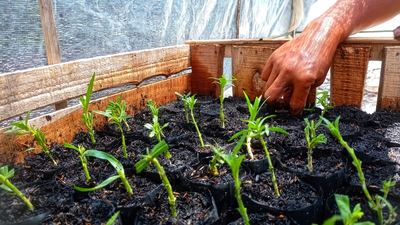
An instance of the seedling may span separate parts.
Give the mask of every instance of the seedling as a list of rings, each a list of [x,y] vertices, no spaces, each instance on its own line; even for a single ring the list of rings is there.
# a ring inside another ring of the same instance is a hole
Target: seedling
[[[195,120],[193,111],[195,103],[197,102],[197,99],[195,99],[195,95],[192,95],[189,100],[188,102],[190,110],[191,110],[191,115],[193,123],[194,124],[196,129],[199,136],[199,137],[201,144],[202,148],[206,147],[205,146],[204,143],[202,139],[202,137],[197,124]]]
[[[313,152],[313,148],[318,144],[324,143],[328,142],[324,134],[320,134],[316,137],[316,131],[317,127],[321,124],[322,120],[321,119],[316,123],[318,124],[314,125],[314,121],[312,119],[311,124],[307,118],[304,118],[305,121],[307,125],[304,130],[305,135],[307,143],[308,150],[307,153],[307,158],[308,162],[307,167],[309,171],[309,172],[313,172],[312,157]]]
[[[28,134],[30,134],[34,135],[36,142],[42,147],[42,151],[46,153],[51,160],[53,161],[54,165],[57,165],[57,163],[53,158],[51,154],[46,145],[46,141],[44,133],[42,132],[40,128],[35,129],[34,126],[36,125],[28,125],[28,121],[30,116],[30,111],[29,111],[26,117],[25,121],[21,121],[10,124],[13,126],[12,129],[6,131],[3,133],[8,133],[17,131],[17,132],[13,134],[17,136]],[[30,148],[25,151],[33,150],[38,148]],[[21,132],[21,131],[25,131],[26,132]]]
[[[214,154],[213,158],[211,159],[209,164],[210,174],[215,177],[219,175],[218,170],[218,165],[223,163],[224,162],[218,154]],[[206,145],[214,149],[215,148],[214,152],[217,151],[223,153],[224,149],[218,146],[218,145],[215,141],[215,146],[210,145]]]
[[[239,172],[240,166],[242,162],[245,157],[245,155],[238,156],[238,153],[246,137],[245,135],[242,135],[242,137],[237,144],[234,149],[233,153],[225,154],[221,152],[216,148],[212,148],[215,153],[217,154],[230,166],[235,183],[235,196],[237,200],[238,204],[238,210],[239,212],[242,216],[246,225],[250,225],[249,219],[247,213],[247,209],[245,208],[241,198],[240,190],[241,182],[239,178]]]
[[[344,225],[351,225],[355,224],[360,225],[374,225],[374,223],[370,222],[357,222],[364,214],[365,213],[361,211],[361,207],[359,203],[354,207],[353,212],[351,211],[349,197],[345,195],[335,194],[335,199],[339,209],[340,213],[340,215],[335,215],[324,222],[323,225],[335,225],[337,220],[338,221],[342,221]]]
[[[84,110],[84,112],[82,116],[82,120],[89,130],[89,132],[88,132],[91,138],[91,140],[94,144],[96,142],[94,137],[93,122],[93,113],[92,113],[88,111],[89,105],[90,100],[93,89],[94,81],[95,77],[95,73],[94,73],[90,81],[87,91],[86,96],[81,96],[80,98],[80,102]]]
[[[115,110],[106,110],[105,112],[101,111],[93,111],[99,114],[103,115],[109,118],[109,120],[112,120],[112,123],[117,125],[119,128],[121,133],[123,150],[124,154],[124,157],[127,158],[126,146],[125,142],[125,138],[124,133],[122,127],[122,122],[123,120],[131,117],[132,116],[125,115],[125,111],[123,110],[120,111],[120,114],[117,114]]]
[[[248,122],[248,129],[246,130],[241,131],[234,135],[230,140],[231,140],[241,135],[249,137],[248,134],[250,134],[250,138],[258,138],[261,142],[264,150],[266,154],[269,165],[269,169],[271,173],[271,177],[276,195],[280,196],[276,179],[274,172],[274,168],[271,161],[270,154],[267,148],[266,143],[263,138],[264,135],[268,136],[270,132],[278,132],[283,133],[288,135],[288,132],[280,128],[276,127],[269,127],[269,125],[268,124],[264,124],[265,120],[269,118],[273,117],[276,115],[271,115],[264,118],[259,118],[255,121],[245,121]]]
[[[250,123],[254,123],[255,121],[255,119],[259,111],[262,106],[267,101],[265,101],[261,103],[261,96],[255,98],[254,104],[251,104],[251,102],[249,98],[245,92],[243,90],[243,92],[245,96],[249,111],[250,116],[248,120],[241,120],[248,123],[248,127],[249,127],[246,140],[246,145],[249,156],[251,159],[255,159],[254,158],[251,147],[251,140],[252,132],[250,128]]]
[[[122,94],[117,98],[116,102],[110,101],[108,105],[107,107],[106,105],[106,110],[111,110],[116,112],[116,115],[121,115],[122,112],[125,112],[126,104],[125,106],[125,101],[122,101]],[[130,131],[130,128],[127,122],[126,118],[122,120],[127,128],[127,131]]]
[[[152,99],[151,99],[149,100],[148,101],[148,105],[152,113],[153,117],[153,124],[147,123],[144,126],[151,131],[149,135],[150,139],[151,138],[155,136],[157,137],[158,142],[161,142],[161,137],[165,137],[162,131],[165,127],[167,127],[169,123],[167,123],[162,126],[160,126],[160,124],[158,120],[158,114],[159,110],[156,106],[156,102],[152,101]],[[167,151],[166,150],[165,155],[168,159],[171,158],[171,154]]]
[[[11,178],[14,176],[14,169],[13,169],[9,171],[7,165],[6,165],[0,168],[0,184],[1,182],[0,188],[1,188],[7,191],[12,192],[17,196],[27,205],[29,209],[33,211],[34,209],[33,205],[31,203],[9,180]]]
[[[225,128],[225,121],[227,121],[223,112],[224,91],[224,90],[226,86],[235,86],[231,83],[228,84],[228,81],[229,82],[237,80],[236,78],[232,77],[232,79],[226,79],[226,76],[223,74],[221,78],[209,77],[209,79],[213,79],[216,80],[212,83],[220,84],[221,91],[220,96],[220,119],[222,127],[223,128]]]
[[[69,148],[74,149],[80,153],[80,157],[83,168],[87,179],[87,181],[88,183],[91,178],[87,168],[87,161],[85,152],[86,150],[82,145],[78,145],[78,147],[75,146],[71,144],[65,143],[63,143],[63,144],[65,148]]]
[[[371,207],[372,208],[378,213],[378,218],[380,222],[381,225],[384,224],[383,221],[382,208],[386,205],[388,205],[386,199],[380,196],[376,195],[376,202],[373,200],[368,190],[366,185],[364,175],[361,166],[362,162],[357,158],[355,154],[354,149],[349,146],[346,141],[344,141],[339,131],[339,122],[340,116],[336,118],[336,120],[332,123],[323,117],[319,117],[326,123],[326,127],[328,127],[331,132],[337,139],[342,146],[345,147],[348,152],[352,158],[353,160],[353,164],[356,168],[357,169],[363,191],[368,200]],[[388,191],[390,187],[394,183],[389,180],[390,181],[385,184],[384,182],[384,186],[383,190],[387,190]],[[381,204],[380,200],[381,201],[382,201],[386,204]],[[390,208],[391,212],[393,208],[388,206]],[[391,215],[388,217],[393,217],[395,215]]]
[[[132,188],[126,179],[124,169],[121,163],[115,158],[111,155],[107,153],[101,151],[95,150],[86,150],[83,154],[87,157],[94,157],[102,159],[109,161],[112,166],[116,169],[118,174],[114,176],[110,177],[102,182],[97,186],[92,188],[85,188],[79,187],[75,185],[74,186],[75,189],[82,192],[87,192],[97,190],[106,186],[119,178],[121,179],[129,194],[133,194]]]
[[[321,91],[316,94],[317,99],[316,104],[309,108],[306,108],[305,110],[314,112],[316,106],[322,106],[323,108],[323,112],[322,110],[321,116],[323,117],[325,113],[328,109],[330,109],[335,108],[329,103],[328,96],[328,91]]]
[[[389,181],[383,181],[383,188],[380,190],[384,193],[383,197],[378,195],[375,195],[375,200],[376,204],[378,207],[378,215],[382,215],[382,210],[386,205],[389,209],[389,215],[387,220],[381,222],[384,222],[380,224],[390,224],[396,221],[397,213],[395,212],[396,208],[392,208],[394,207],[387,201],[387,196],[389,192],[391,187],[395,186],[396,182],[397,181],[391,181],[391,177],[390,176]]]
[[[167,191],[172,217],[177,217],[177,214],[175,206],[175,201],[176,199],[173,194],[172,187],[167,177],[164,169],[156,158],[157,157],[169,149],[169,147],[165,141],[158,143],[151,151],[150,153],[148,149],[147,150],[147,155],[142,155],[143,159],[136,163],[135,167],[138,173],[140,173],[144,168],[149,167],[149,163],[152,162],[156,168],[158,172]]]
[[[187,94],[181,94],[177,92],[174,93],[176,94],[180,97],[181,97],[182,100],[184,104],[185,112],[186,122],[189,123],[188,109],[189,105],[190,97],[191,93],[190,92]]]

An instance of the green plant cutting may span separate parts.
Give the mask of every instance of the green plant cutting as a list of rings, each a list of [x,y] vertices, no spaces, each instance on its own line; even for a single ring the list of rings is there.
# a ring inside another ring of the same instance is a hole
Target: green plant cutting
[[[162,126],[160,124],[158,120],[159,116],[158,118],[159,109],[156,106],[156,102],[152,101],[152,99],[149,99],[148,101],[148,105],[152,113],[153,117],[152,119],[153,123],[146,123],[144,126],[151,131],[149,135],[150,139],[151,138],[155,136],[157,137],[158,142],[161,142],[161,137],[165,137],[165,136],[162,131],[163,129],[169,125],[169,123],[167,123]],[[165,154],[166,158],[170,159],[171,157],[171,153],[170,155],[169,151],[165,151]]]
[[[242,146],[246,137],[244,134],[241,138],[235,147],[233,153],[231,153],[225,154],[221,152],[216,148],[212,148],[213,151],[217,154],[230,166],[233,178],[234,178],[235,184],[235,198],[237,199],[238,205],[238,210],[242,217],[246,225],[250,225],[249,219],[247,214],[247,210],[244,206],[241,196],[240,190],[241,182],[239,178],[239,172],[240,166],[242,162],[246,155],[242,155],[238,156],[238,153]]]
[[[322,110],[321,116],[323,117],[325,113],[328,109],[330,109],[334,108],[330,103],[328,99],[328,91],[321,91],[316,94],[317,99],[315,104],[312,107],[304,109],[308,111],[314,112],[316,106],[322,106],[323,108],[323,112]]]
[[[91,138],[91,140],[94,144],[96,142],[94,137],[93,120],[93,113],[92,113],[88,111],[89,105],[90,100],[93,89],[94,81],[95,77],[95,73],[93,73],[93,75],[88,86],[87,93],[86,91],[86,96],[81,96],[80,98],[80,102],[83,108],[84,112],[82,116],[82,120],[89,130],[89,132],[88,132]]]
[[[157,157],[169,149],[169,147],[165,141],[163,139],[163,141],[159,143],[149,152],[148,148],[147,151],[147,155],[142,155],[143,159],[136,163],[135,166],[137,172],[139,173],[144,169],[149,167],[149,163],[151,162],[156,168],[166,189],[168,194],[168,198],[170,206],[172,217],[177,217],[177,214],[175,206],[175,201],[176,199],[173,194],[172,187],[167,177],[164,169],[156,158]]]
[[[311,122],[306,118],[304,118],[304,122],[305,121],[307,126],[305,127],[304,131],[307,143],[307,149],[308,147],[307,156],[307,162],[308,160],[307,167],[309,171],[309,172],[313,172],[313,166],[312,162],[313,148],[318,144],[324,143],[328,142],[324,134],[320,134],[316,137],[316,131],[317,127],[321,124],[322,120],[319,120],[316,125],[314,125],[314,121],[312,119]]]
[[[250,138],[258,138],[261,142],[267,158],[269,165],[269,169],[271,173],[271,178],[272,180],[275,193],[278,196],[280,196],[276,179],[274,172],[274,168],[271,159],[266,143],[263,138],[264,135],[268,137],[270,132],[279,132],[287,135],[290,134],[286,131],[280,128],[276,127],[271,127],[267,124],[264,124],[265,120],[272,117],[275,117],[275,115],[271,115],[264,118],[259,118],[255,121],[244,121],[248,123],[248,128],[247,130],[243,130],[235,134],[230,140],[232,140],[237,137],[240,136],[244,136],[248,138],[250,133]]]
[[[223,111],[224,91],[225,87],[235,86],[231,83],[227,83],[230,82],[238,80],[232,76],[232,79],[227,79],[225,75],[223,73],[221,78],[209,77],[209,79],[213,79],[216,81],[212,82],[220,85],[221,92],[220,95],[220,119],[222,128],[225,128],[225,122],[227,121],[223,112]]]
[[[251,104],[251,102],[249,98],[245,92],[243,91],[248,107],[250,116],[248,120],[241,120],[248,123],[248,128],[250,125],[250,123],[254,123],[255,121],[255,119],[262,106],[264,105],[266,101],[265,101],[261,103],[261,96],[255,98],[254,104]],[[254,159],[253,152],[252,153],[251,143],[252,129],[249,128],[248,131],[246,141],[246,145],[249,156],[252,159]]]
[[[1,182],[0,188],[1,188],[7,191],[12,192],[24,202],[30,210],[34,210],[34,208],[30,201],[21,193],[19,189],[14,186],[14,185],[8,180],[14,176],[14,169],[13,169],[9,171],[7,165],[0,167],[0,184]]]
[[[190,109],[191,113],[191,115],[193,123],[194,124],[198,134],[201,144],[202,148],[206,147],[205,146],[199,129],[194,117],[194,111],[193,113],[194,106],[197,101],[197,99],[195,99],[195,95],[192,95],[189,100],[188,105]]]
[[[224,162],[218,154],[214,154],[213,158],[211,159],[209,164],[210,174],[215,177],[219,175],[218,168],[219,165],[224,163]],[[222,148],[215,142],[215,146],[210,145],[207,147],[210,147],[214,149],[213,152],[218,151],[222,153],[223,153],[224,149]]]
[[[189,123],[189,118],[188,111],[190,98],[191,94],[190,92],[186,94],[181,94],[177,92],[174,93],[176,94],[180,97],[183,102],[185,110],[185,114],[186,122]]]
[[[124,157],[127,158],[126,146],[124,132],[122,127],[122,123],[124,119],[130,118],[132,116],[126,115],[125,116],[125,111],[123,109],[117,114],[116,110],[106,110],[105,112],[101,111],[93,111],[109,118],[109,120],[112,120],[111,124],[116,124],[120,130],[121,134],[123,151],[124,153]]]
[[[57,165],[57,163],[53,158],[51,154],[46,145],[46,141],[44,133],[42,132],[40,128],[35,129],[35,125],[28,125],[28,121],[30,116],[30,110],[27,114],[26,119],[23,121],[16,122],[10,124],[13,126],[12,129],[6,131],[3,133],[8,133],[12,132],[17,136],[25,135],[26,134],[30,134],[34,135],[35,141],[42,147],[42,151],[46,153],[47,155],[52,161],[54,165]],[[30,148],[25,151],[27,151],[36,149],[38,148]],[[21,131],[25,131],[26,132],[21,132]]]
[[[82,145],[78,145],[78,147],[75,146],[71,144],[67,143],[63,143],[63,146],[66,148],[70,148],[75,150],[80,153],[80,156],[79,156],[81,160],[82,166],[84,170],[87,180],[86,180],[88,183],[91,178],[87,168],[87,164],[86,153],[85,155],[86,150]]]
[[[364,174],[361,167],[362,162],[357,158],[355,154],[354,149],[349,146],[346,141],[344,141],[339,131],[339,122],[340,116],[332,123],[328,120],[322,117],[320,117],[326,124],[326,126],[337,139],[342,146],[346,149],[352,158],[353,160],[353,164],[356,168],[358,172],[358,176],[359,176],[362,189],[370,204],[371,208],[377,211],[379,222],[381,225],[385,224],[384,223],[382,212],[382,207],[386,205],[387,205],[388,202],[379,196],[377,194],[376,198],[378,199],[376,203],[371,196],[367,188],[364,176]],[[386,204],[380,204],[380,201],[382,201]],[[386,184],[387,185],[392,184],[390,181],[389,184]],[[385,183],[384,182],[384,187],[385,187]],[[389,218],[390,220],[390,215]]]
[[[346,195],[335,194],[335,199],[339,209],[340,215],[335,215],[330,218],[323,223],[323,225],[335,225],[337,220],[338,221],[342,221],[344,225],[374,225],[374,223],[366,221],[367,222],[356,222],[365,214],[363,213],[359,202],[354,208],[351,212],[350,205],[350,201],[348,196]]]
[[[85,157],[95,157],[101,159],[107,160],[116,170],[118,174],[111,177],[110,177],[102,182],[97,186],[92,188],[85,188],[79,187],[75,185],[74,186],[75,189],[82,192],[87,192],[97,190],[106,186],[116,180],[120,178],[129,194],[133,194],[132,188],[131,187],[125,176],[125,174],[124,169],[122,165],[116,158],[109,154],[101,151],[95,150],[87,150],[83,153]]]
[[[120,96],[120,97],[117,98],[116,102],[110,101],[108,105],[107,107],[106,105],[106,110],[110,110],[115,111],[116,115],[121,115],[122,112],[125,112],[126,104],[125,106],[125,101],[122,100],[122,92]],[[127,129],[127,131],[130,131],[130,128],[127,122],[126,118],[124,118],[123,121]]]

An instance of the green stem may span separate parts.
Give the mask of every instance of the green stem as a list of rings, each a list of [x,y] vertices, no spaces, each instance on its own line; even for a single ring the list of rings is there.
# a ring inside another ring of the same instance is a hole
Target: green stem
[[[89,128],[89,134],[91,138],[92,143],[96,143],[96,141],[94,137],[94,130],[91,128]]]
[[[126,119],[123,120],[127,128],[127,131],[130,131],[130,128],[128,124],[127,123]]]
[[[223,88],[221,92],[220,102],[221,100],[220,109],[220,117],[222,128],[225,128],[225,121],[224,116],[225,118],[223,111],[223,99],[224,101],[223,94]]]
[[[274,172],[274,168],[271,160],[270,155],[266,146],[266,144],[262,137],[260,139],[266,154],[268,161],[269,165],[269,169],[271,173],[272,180],[274,189],[277,196],[280,196],[276,179]]]
[[[49,150],[48,150],[46,145],[44,144],[39,144],[41,145],[43,150],[48,156],[52,161],[55,166],[57,166],[57,163],[53,158]]]
[[[12,190],[12,192],[16,194],[28,207],[29,209],[33,211],[34,209],[33,205],[31,203],[16,187],[7,179],[2,175],[0,173],[0,183],[2,183]]]
[[[214,177],[218,176],[219,173],[218,172],[217,165],[216,167],[217,161],[219,158],[219,157],[216,153],[210,162],[209,166],[210,168],[210,172]]]
[[[313,172],[312,157],[313,152],[312,148],[308,148],[307,157],[308,162],[307,167],[309,170],[309,172]]]
[[[87,181],[88,183],[91,178],[89,172],[87,168],[87,163],[83,161],[87,159],[83,159],[82,155],[81,157],[81,160],[84,171],[87,179]]]
[[[177,217],[177,214],[175,206],[175,198],[173,194],[172,188],[168,179],[165,173],[165,171],[156,158],[154,158],[150,161],[152,161],[156,168],[158,172],[162,179],[162,181],[167,191],[169,200],[172,217]]]
[[[356,168],[357,169],[363,191],[366,196],[368,200],[371,204],[373,209],[377,211],[378,211],[378,208],[376,204],[373,200],[366,186],[364,175],[362,171],[361,165],[361,161],[358,160],[354,152],[354,149],[350,148],[346,142],[340,137],[339,138],[339,142],[340,142],[342,146],[344,146],[351,156],[353,160],[353,164]],[[378,215],[379,218],[380,216],[380,223],[382,224],[381,216]]]
[[[191,116],[194,124],[199,136],[199,140],[200,138],[202,148],[204,148],[204,145],[201,134],[198,127],[196,122],[194,118],[193,110],[191,110]]]
[[[235,197],[237,200],[238,206],[238,210],[240,214],[241,214],[246,225],[250,225],[249,219],[247,213],[247,209],[245,208],[241,198],[240,189],[241,182],[237,176],[235,176]]]
[[[123,150],[125,159],[126,157],[127,159],[127,155],[126,146],[125,139],[123,131],[121,124],[117,124],[121,132],[122,142]]]
[[[186,105],[185,110],[185,114],[187,122],[188,123],[189,123],[189,119],[187,107]]]
[[[251,137],[250,137],[252,132],[250,130],[247,135],[246,141],[246,145],[247,149],[250,159],[252,159],[253,161],[254,158],[251,147]]]
[[[118,173],[120,175],[120,179],[121,179],[129,194],[133,194],[133,192],[131,187],[126,178],[123,170],[119,170]]]

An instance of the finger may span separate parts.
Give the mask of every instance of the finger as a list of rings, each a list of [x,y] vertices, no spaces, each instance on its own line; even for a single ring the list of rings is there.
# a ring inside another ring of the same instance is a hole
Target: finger
[[[306,105],[306,101],[310,90],[310,86],[299,84],[301,85],[295,85],[293,91],[290,102],[290,110],[291,114],[296,115],[301,115]]]
[[[268,80],[266,80],[266,82],[265,87],[268,89],[275,81],[276,83],[276,80],[279,74],[279,69],[276,65],[275,67],[272,67],[270,74],[268,78]]]
[[[272,58],[270,57],[267,61],[264,67],[262,72],[261,77],[264,81],[267,81],[269,77],[273,67],[272,62]]]
[[[284,99],[281,97],[284,95],[285,91],[283,86],[279,84],[281,83],[279,81],[274,83],[266,90],[266,91],[264,94],[264,98],[268,100],[267,101],[268,106],[270,106],[274,108],[282,108],[284,104]]]

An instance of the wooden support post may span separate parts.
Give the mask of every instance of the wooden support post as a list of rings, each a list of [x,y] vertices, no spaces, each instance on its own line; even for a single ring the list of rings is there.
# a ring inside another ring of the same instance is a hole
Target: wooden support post
[[[340,44],[335,53],[331,70],[331,103],[335,106],[346,104],[349,105],[355,105],[361,108],[363,97],[366,76],[370,54],[371,46],[366,45]]]
[[[393,109],[398,110],[400,109],[400,52],[400,46],[394,46],[392,47],[385,47],[383,51],[383,58],[382,62],[381,71],[380,81],[378,94],[377,105],[377,110],[381,108],[389,108]]]
[[[261,78],[261,74],[267,60],[276,48],[255,46],[243,46],[234,45],[232,48],[232,70],[233,76],[238,80],[233,82],[234,85],[233,90],[233,97],[244,97],[243,91],[245,91],[251,100],[253,100],[257,97],[263,94],[263,91],[265,83]]]
[[[199,94],[210,94],[219,97],[220,92],[220,88],[218,84],[213,84],[214,79],[208,79],[209,77],[213,77],[218,78],[222,77],[224,56],[225,50],[223,45],[215,44],[209,45],[190,45],[191,56],[192,76],[192,86],[191,84],[192,93]]]
[[[43,32],[45,43],[48,65],[56,64],[61,63],[61,56],[60,52],[59,41],[56,26],[54,17],[53,10],[52,0],[38,0]],[[67,101],[62,101],[55,104],[55,109],[57,110],[62,109],[67,107]]]

